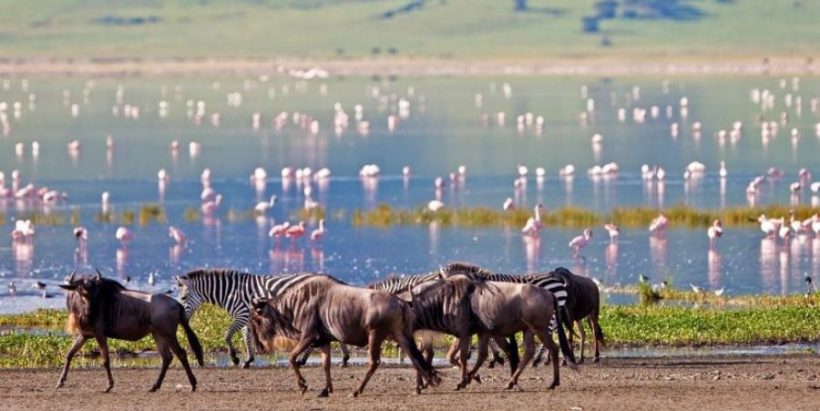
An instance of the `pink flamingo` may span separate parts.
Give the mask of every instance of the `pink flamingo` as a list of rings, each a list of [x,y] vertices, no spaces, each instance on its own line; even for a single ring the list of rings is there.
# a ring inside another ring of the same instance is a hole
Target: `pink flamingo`
[[[115,231],[115,238],[120,241],[123,247],[127,247],[128,243],[133,239],[133,233],[127,227],[121,226]]]
[[[758,218],[758,223],[759,221],[761,231],[765,233],[767,237],[772,237],[777,233],[778,227],[775,219],[770,219],[765,216],[765,214],[761,214]]]
[[[591,239],[592,235],[592,231],[589,227],[583,230],[583,234],[575,237],[568,243],[569,247],[573,249],[575,257],[579,254],[581,249],[588,245]]]
[[[34,226],[30,220],[17,220],[15,223],[15,229],[11,231],[11,236],[13,240],[26,240],[33,237],[34,233]]]
[[[272,195],[269,200],[268,202],[259,201],[254,208],[255,212],[259,215],[261,215],[265,213],[268,209],[273,207],[275,204],[277,200],[277,196],[276,195]]]
[[[533,217],[535,226],[537,230],[543,229],[543,225],[540,214],[541,210],[545,207],[540,203],[539,203],[534,206]]]
[[[508,197],[503,204],[502,207],[504,211],[509,211],[515,209],[515,205],[512,198]]]
[[[218,193],[213,200],[204,202],[201,207],[203,214],[210,215],[219,208],[222,200],[222,196]]]
[[[318,241],[322,240],[325,236],[326,232],[324,219],[320,219],[319,222],[319,227],[311,232],[311,233],[310,237],[311,241]]]
[[[605,230],[607,231],[611,242],[616,242],[619,237],[620,232],[618,226],[612,223],[609,223],[604,225]]]
[[[73,228],[73,234],[75,238],[78,242],[83,242],[87,240],[88,232],[87,234],[87,229],[81,226],[80,226]]]
[[[707,230],[707,235],[710,241],[710,246],[714,246],[716,243],[718,238],[722,237],[723,231],[722,224],[720,220],[716,219],[713,223]]]
[[[668,221],[667,217],[660,213],[659,216],[652,220],[651,225],[650,223],[649,229],[650,233],[657,234],[662,234],[668,225]]]
[[[178,244],[182,244],[186,243],[187,239],[184,233],[179,229],[173,226],[169,226],[169,237],[174,239],[174,241]]]
[[[287,221],[281,224],[273,226],[268,233],[269,237],[273,238],[276,240],[285,235],[287,231],[291,224]]]
[[[529,217],[525,225],[522,229],[521,231],[523,235],[533,237],[537,237],[538,235],[538,229],[536,225],[535,220],[533,217]]]
[[[305,234],[305,222],[300,220],[299,224],[290,227],[286,229],[285,236],[291,239],[291,243],[294,244],[299,238]]]

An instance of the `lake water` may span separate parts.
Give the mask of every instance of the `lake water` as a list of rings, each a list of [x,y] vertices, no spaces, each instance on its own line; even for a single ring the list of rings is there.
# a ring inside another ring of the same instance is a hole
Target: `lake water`
[[[69,199],[46,208],[35,202],[0,200],[0,212],[5,217],[0,238],[0,313],[64,305],[56,284],[77,265],[86,271],[98,266],[106,276],[131,279],[130,287],[161,291],[171,288],[173,276],[199,266],[232,267],[259,273],[322,271],[359,285],[395,273],[428,272],[449,261],[470,261],[500,272],[546,271],[560,265],[610,284],[632,284],[644,273],[656,283],[669,278],[678,287],[726,288],[726,294],[805,292],[805,276],[820,280],[820,239],[802,235],[790,241],[766,239],[757,228],[727,226],[716,250],[710,250],[704,229],[670,229],[664,239],[650,237],[646,229],[623,229],[619,243],[611,246],[603,227],[595,227],[592,243],[575,259],[566,243],[580,231],[548,226],[537,241],[522,238],[519,227],[470,229],[432,225],[359,229],[350,224],[351,211],[386,203],[396,207],[420,207],[435,197],[434,179],[466,166],[466,182],[440,191],[446,207],[485,205],[498,208],[511,196],[521,208],[541,202],[548,210],[569,204],[604,211],[617,206],[671,206],[679,203],[707,209],[750,204],[818,204],[820,199],[806,187],[793,197],[788,189],[801,167],[820,174],[820,138],[818,134],[820,83],[817,78],[733,77],[617,78],[422,78],[418,79],[332,78],[306,82],[279,76],[269,78],[49,79],[5,79],[0,91],[10,129],[0,139],[0,169],[10,187],[12,170],[20,170],[21,186],[30,182],[68,193]],[[279,170],[285,166],[332,169],[332,177],[324,184],[312,184],[312,197],[328,210],[327,237],[320,243],[276,244],[266,235],[272,224],[288,220],[304,203],[303,185],[281,180]],[[128,225],[135,237],[126,249],[113,237],[119,223],[106,224],[96,221],[102,191],[108,191],[114,214],[159,202],[167,212],[167,224]],[[212,187],[225,198],[213,219],[184,220],[186,209],[200,209],[200,175],[205,167],[212,171]],[[38,225],[32,242],[13,242],[9,236],[17,216],[34,211],[66,216],[62,224]],[[280,199],[265,219],[229,218],[230,210],[245,213],[274,193]],[[764,182],[758,195],[748,199],[745,185],[772,166],[784,170],[785,178]],[[89,233],[87,251],[78,253],[68,216],[74,211]],[[660,164],[668,173],[663,187],[641,180],[640,166]],[[621,171],[615,179],[589,179],[587,168],[617,161]],[[706,174],[699,180],[684,180],[683,171],[692,160],[706,164]],[[371,162],[380,165],[382,177],[365,183],[358,176],[359,168]],[[335,102],[349,115],[349,127],[337,133],[333,125]],[[168,224],[181,228],[189,238],[186,246],[176,246],[168,236]],[[250,184],[249,176],[257,166],[266,168],[269,179],[259,188]],[[531,169],[524,188],[513,189],[519,163]],[[763,137],[759,120],[778,122],[777,133]],[[578,170],[571,181],[558,176],[557,170],[570,163]],[[53,298],[42,298],[33,281],[44,280]],[[161,191],[156,177],[159,169],[166,169],[171,178]],[[304,129],[293,122],[294,111],[310,116]],[[717,174],[719,162],[724,160],[730,176],[723,180]],[[536,167],[545,167],[547,177],[538,182],[533,174]],[[280,129],[273,120],[281,112],[289,113]],[[198,155],[188,151],[192,140],[202,144]],[[414,170],[409,181],[401,177],[405,164]],[[79,139],[80,149],[71,153],[66,144]],[[635,108],[646,110],[643,121],[635,121]],[[356,104],[368,126],[356,123]],[[175,156],[168,147],[175,139],[181,144]],[[13,297],[5,285],[13,280],[18,289]],[[129,107],[139,107],[139,117],[125,115]],[[736,121],[743,123],[737,136],[729,132]],[[157,285],[147,285],[149,273],[157,274]],[[600,145],[590,143],[596,132],[603,136]],[[40,142],[39,154],[33,155],[31,141]],[[699,137],[693,132],[694,122],[703,124]],[[317,133],[309,130],[312,118],[319,124]],[[627,302],[630,298],[612,296],[610,302]],[[258,129],[252,123],[255,112],[261,115]],[[763,103],[753,101],[755,89],[762,95]],[[395,129],[388,128],[388,116],[394,116]],[[505,124],[499,124],[499,111],[505,113]],[[115,145],[105,147],[109,134]]]

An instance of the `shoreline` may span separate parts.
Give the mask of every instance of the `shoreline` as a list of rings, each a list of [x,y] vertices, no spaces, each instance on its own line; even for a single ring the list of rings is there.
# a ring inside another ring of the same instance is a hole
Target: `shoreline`
[[[291,71],[318,68],[326,71],[331,76],[404,76],[423,77],[456,76],[635,76],[740,75],[751,76],[774,75],[817,75],[820,71],[817,63],[805,57],[739,58],[726,59],[706,55],[680,59],[654,59],[645,57],[609,59],[566,58],[544,59],[470,59],[454,60],[431,58],[407,59],[402,58],[364,59],[229,58],[84,58],[12,57],[0,58],[0,77],[68,77],[81,76],[105,78],[132,77],[252,75],[288,75]]]

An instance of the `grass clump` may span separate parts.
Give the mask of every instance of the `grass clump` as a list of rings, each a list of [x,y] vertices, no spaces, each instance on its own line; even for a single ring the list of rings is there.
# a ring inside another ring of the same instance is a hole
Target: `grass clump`
[[[157,204],[146,204],[141,207],[139,213],[139,224],[144,226],[154,222],[165,224],[167,220],[164,208]]]

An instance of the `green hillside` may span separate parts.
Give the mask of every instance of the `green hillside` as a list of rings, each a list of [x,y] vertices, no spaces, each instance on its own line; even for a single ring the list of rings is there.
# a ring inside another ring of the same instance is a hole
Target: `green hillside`
[[[483,59],[578,58],[649,60],[656,57],[679,60],[716,57],[806,57],[817,54],[820,41],[820,0],[637,0],[599,1],[581,0],[125,0],[0,0],[0,52],[5,58],[26,57],[285,57],[335,59],[371,57]]]

